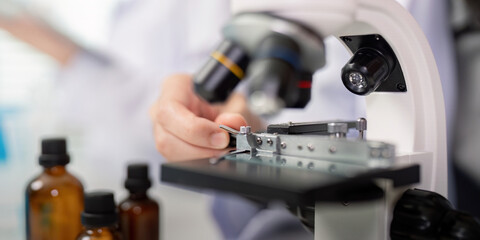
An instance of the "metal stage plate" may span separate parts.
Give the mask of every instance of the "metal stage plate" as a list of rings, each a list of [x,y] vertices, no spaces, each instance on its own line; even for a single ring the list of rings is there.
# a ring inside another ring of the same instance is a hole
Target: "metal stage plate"
[[[309,169],[308,166],[296,167],[282,166],[284,157],[280,160],[272,158],[267,165],[264,160],[257,158],[248,158],[249,154],[239,154],[217,162],[212,163],[212,159],[205,159],[163,164],[161,168],[161,181],[205,189],[230,192],[251,198],[264,201],[275,200],[281,200],[293,204],[310,204],[317,201],[357,201],[377,199],[383,196],[383,191],[374,182],[378,179],[391,179],[395,187],[418,183],[420,179],[420,170],[418,165],[399,167],[373,169],[369,168],[362,168],[349,169],[333,163],[328,160],[324,167]]]

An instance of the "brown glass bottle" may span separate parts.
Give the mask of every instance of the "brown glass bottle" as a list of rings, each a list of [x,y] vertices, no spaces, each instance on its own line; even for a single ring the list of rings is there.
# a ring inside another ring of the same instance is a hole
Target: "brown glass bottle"
[[[79,240],[123,240],[122,236],[116,227],[118,222],[118,213],[115,205],[113,193],[107,192],[93,192],[85,194],[85,209],[81,215],[81,220],[83,227],[82,231],[78,235],[76,239]]]
[[[39,159],[40,164],[44,168],[42,173],[28,184],[26,191],[26,235],[28,240],[55,240],[74,239],[81,229],[80,215],[83,209],[83,187],[79,180],[69,173],[65,167],[69,162],[69,156],[66,150],[66,143],[65,139],[46,139],[42,141],[42,152]]]
[[[148,177],[148,165],[144,164],[134,164],[128,166],[128,176],[124,186],[129,190],[130,194],[128,198],[123,201],[119,204],[120,220],[120,228],[125,240],[141,240],[145,239],[154,240],[159,240],[159,205],[153,200],[148,197],[147,192],[148,188],[152,185]]]

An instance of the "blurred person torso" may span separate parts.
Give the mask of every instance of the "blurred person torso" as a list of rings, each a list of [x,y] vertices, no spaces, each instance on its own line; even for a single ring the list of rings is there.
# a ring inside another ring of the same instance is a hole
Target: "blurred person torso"
[[[127,162],[143,160],[152,163],[151,172],[154,182],[158,184],[158,168],[163,159],[155,148],[148,110],[158,95],[162,79],[170,74],[181,72],[193,73],[203,63],[220,39],[220,29],[230,15],[229,1],[219,0],[200,1],[196,0],[132,0],[120,2],[115,12],[110,41],[107,48],[100,53],[88,51],[81,52],[60,72],[58,83],[58,104],[64,122],[78,127],[81,137],[82,158],[79,157],[78,164],[89,173],[89,179],[85,179],[86,185],[98,188],[120,189]]]

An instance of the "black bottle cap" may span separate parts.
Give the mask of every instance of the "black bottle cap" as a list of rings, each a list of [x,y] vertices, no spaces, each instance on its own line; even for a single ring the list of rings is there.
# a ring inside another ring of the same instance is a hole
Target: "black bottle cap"
[[[39,162],[41,166],[47,167],[51,167],[60,165],[64,166],[70,162],[70,158],[67,152],[66,141],[64,138],[52,138],[50,139],[46,139],[42,140],[41,147],[41,154],[39,158]]]
[[[113,193],[109,192],[96,192],[86,193],[84,199],[84,210],[81,215],[81,221],[84,226],[91,227],[101,227],[110,226],[118,222],[118,214],[117,212]]]
[[[126,188],[131,192],[139,192],[146,191],[151,186],[151,182],[148,176],[148,165],[146,164],[132,164],[128,166],[127,174],[127,178],[125,182],[125,188]]]

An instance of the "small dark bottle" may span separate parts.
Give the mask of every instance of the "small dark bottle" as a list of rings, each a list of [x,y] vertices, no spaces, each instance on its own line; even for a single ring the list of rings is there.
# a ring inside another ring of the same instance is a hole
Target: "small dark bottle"
[[[76,239],[79,240],[119,240],[123,239],[117,229],[118,217],[118,213],[115,205],[113,193],[107,192],[93,192],[85,194],[85,209],[81,215],[81,222],[84,227]]]
[[[66,139],[46,139],[42,141],[41,154],[39,158],[39,163],[43,168],[43,172],[29,183],[26,190],[26,238],[30,240],[43,239],[55,240],[74,239],[81,229],[80,215],[83,209],[84,200],[83,193],[83,187],[79,180],[72,175],[67,171],[66,166],[70,160],[66,150]]]
[[[148,197],[147,192],[151,185],[151,183],[148,177],[148,165],[144,164],[134,164],[128,166],[128,176],[125,182],[125,187],[129,190],[130,194],[128,198],[123,201],[119,204],[120,218],[120,228],[126,240],[141,240],[145,239],[154,240],[159,240],[159,205],[153,200]]]

